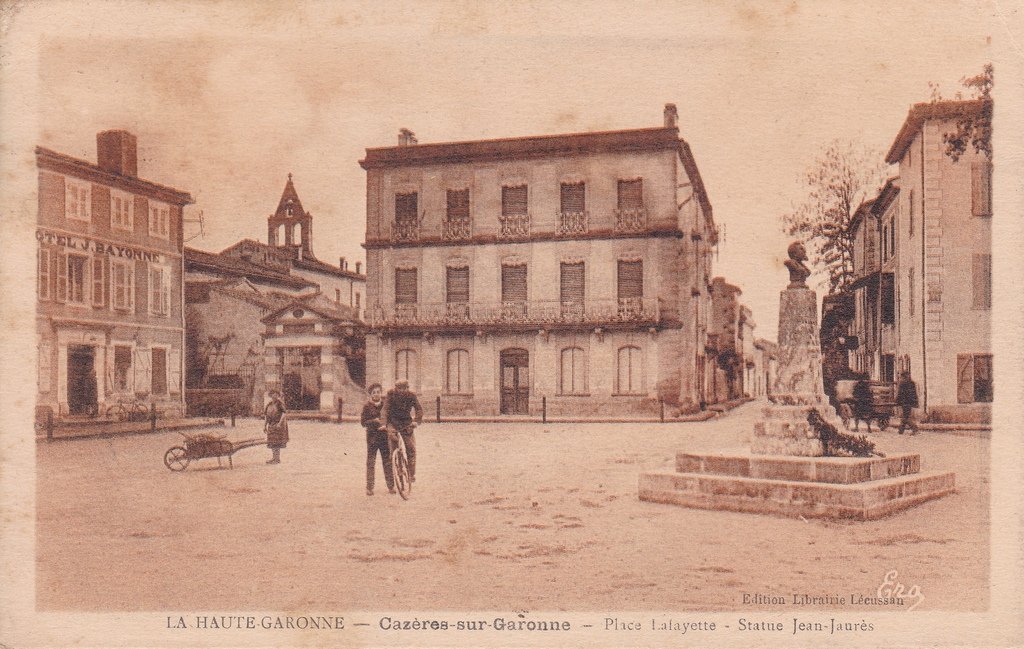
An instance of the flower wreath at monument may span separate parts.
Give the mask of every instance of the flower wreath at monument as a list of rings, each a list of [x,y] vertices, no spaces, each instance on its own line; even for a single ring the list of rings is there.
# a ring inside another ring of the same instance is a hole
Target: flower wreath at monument
[[[875,450],[875,444],[867,439],[865,435],[856,436],[841,432],[833,425],[824,419],[817,409],[810,409],[807,415],[807,421],[818,434],[823,444],[825,455],[830,456],[848,454],[855,457],[868,457],[872,456],[885,457],[883,453]]]

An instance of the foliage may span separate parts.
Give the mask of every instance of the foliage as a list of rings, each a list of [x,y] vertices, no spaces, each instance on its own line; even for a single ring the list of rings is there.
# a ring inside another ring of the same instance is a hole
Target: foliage
[[[864,435],[856,436],[847,434],[840,431],[821,416],[817,409],[812,409],[808,412],[807,419],[808,423],[813,427],[822,441],[826,455],[830,456],[846,454],[857,457],[869,457],[873,455],[885,458],[884,454],[875,450],[875,444],[867,439]]]
[[[985,155],[990,161],[992,157],[992,116],[994,103],[991,94],[994,83],[994,73],[992,64],[986,64],[981,73],[975,76],[961,79],[962,84],[971,94],[970,99],[980,99],[982,103],[979,111],[970,110],[957,117],[955,131],[944,134],[945,152],[954,162],[967,151],[968,146],[973,146],[975,152]],[[937,86],[932,86],[932,103],[942,100]],[[954,99],[963,100],[962,92],[958,92]]]
[[[812,265],[827,274],[830,294],[838,293],[853,281],[853,260],[854,232],[851,227],[853,217],[859,205],[882,185],[884,167],[881,154],[836,139],[827,146],[802,179],[808,195],[793,211],[782,216],[788,235],[802,238],[808,246]]]

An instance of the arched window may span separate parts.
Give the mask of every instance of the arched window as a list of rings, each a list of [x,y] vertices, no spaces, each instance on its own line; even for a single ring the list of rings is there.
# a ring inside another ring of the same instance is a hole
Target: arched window
[[[410,388],[414,390],[418,388],[418,360],[416,351],[411,349],[401,349],[396,352],[395,373],[395,382],[405,380],[409,382]]]
[[[447,352],[446,373],[446,391],[450,394],[469,394],[472,392],[470,375],[470,356],[468,351],[464,349],[452,349]]]
[[[638,394],[642,392],[642,350],[635,346],[626,346],[618,349],[617,362],[617,376],[616,393],[621,394]]]
[[[586,363],[584,350],[578,347],[572,347],[561,350],[560,369],[560,377],[559,390],[561,394],[586,394]]]

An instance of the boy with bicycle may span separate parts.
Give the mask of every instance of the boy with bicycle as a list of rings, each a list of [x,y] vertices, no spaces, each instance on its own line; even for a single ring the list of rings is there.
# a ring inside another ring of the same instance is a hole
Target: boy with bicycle
[[[423,410],[416,395],[410,390],[408,381],[402,379],[395,384],[394,389],[390,390],[385,397],[381,409],[389,439],[389,445],[392,450],[397,443],[397,435],[401,434],[405,445],[408,458],[410,481],[415,482],[416,453],[415,446],[414,427],[422,423],[423,415]]]

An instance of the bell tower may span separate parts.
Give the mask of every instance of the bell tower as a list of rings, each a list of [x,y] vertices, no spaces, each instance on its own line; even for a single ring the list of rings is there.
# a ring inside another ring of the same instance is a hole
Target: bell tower
[[[275,213],[268,218],[268,243],[271,247],[288,249],[290,253],[300,259],[315,259],[311,248],[312,230],[312,215],[304,210],[293,183],[290,172],[285,187]]]

